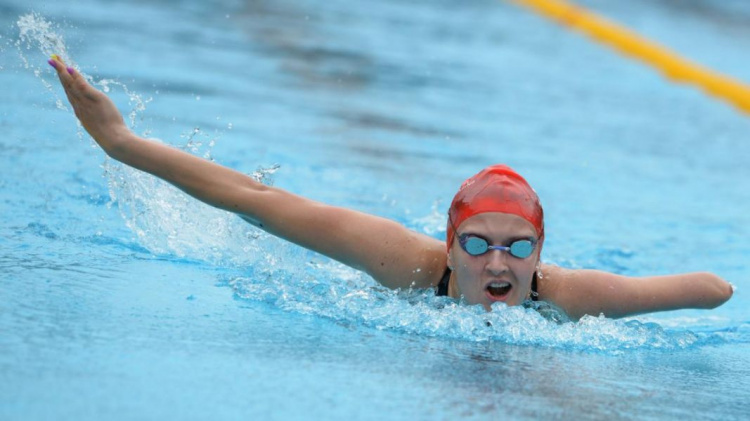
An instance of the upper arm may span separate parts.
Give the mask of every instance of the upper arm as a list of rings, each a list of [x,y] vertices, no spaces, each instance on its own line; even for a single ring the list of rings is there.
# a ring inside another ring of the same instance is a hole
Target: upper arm
[[[439,278],[445,268],[446,256],[445,246],[443,242],[408,229],[395,221],[349,209],[319,203],[279,189],[268,187],[259,193],[257,189],[245,198],[255,203],[240,207],[251,212],[242,212],[250,222],[272,234],[366,272],[382,284],[390,288],[409,287],[422,288],[432,286]]]
[[[545,265],[543,269],[543,279],[539,286],[540,298],[554,303],[563,309],[573,318],[579,318],[587,314],[595,316],[602,314],[608,317],[616,318],[651,312],[691,308],[713,308],[723,303],[732,296],[732,288],[728,283],[715,275],[703,272],[674,275],[639,277],[629,277],[596,270],[574,270]]]

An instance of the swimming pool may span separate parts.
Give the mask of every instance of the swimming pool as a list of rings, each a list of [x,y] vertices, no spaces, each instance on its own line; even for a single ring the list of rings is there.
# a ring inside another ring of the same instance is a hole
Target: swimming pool
[[[506,2],[379,2],[353,8],[349,2],[81,2],[74,5],[11,1],[2,6],[1,70],[5,101],[0,102],[2,223],[0,227],[0,419],[222,419],[527,418],[640,419],[673,418],[740,419],[748,413],[750,329],[746,298],[750,192],[743,185],[749,178],[748,116],[696,89],[667,82],[654,71]],[[70,111],[57,109],[61,91],[44,86],[53,80],[37,41],[20,40],[19,18],[26,29],[53,24],[42,43],[47,46],[59,34],[84,73],[125,84],[132,97],[110,82],[114,99],[133,114],[135,129],[248,173],[266,174],[275,184],[313,198],[387,216],[435,237],[444,236],[445,210],[460,181],[488,164],[503,161],[520,170],[538,190],[548,216],[544,260],[570,267],[593,267],[632,275],[711,270],[738,286],[734,298],[718,310],[669,312],[620,321],[593,318],[560,327],[520,308],[488,313],[418,293],[384,291],[362,275],[257,232],[234,217],[202,206],[169,187],[109,162],[77,129]],[[749,70],[739,53],[750,10],[738,3],[704,2],[711,15],[639,0],[626,6],[589,4],[718,71],[749,81]]]

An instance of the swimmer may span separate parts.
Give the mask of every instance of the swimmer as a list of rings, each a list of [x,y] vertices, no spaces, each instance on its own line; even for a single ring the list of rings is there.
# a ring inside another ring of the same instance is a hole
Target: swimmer
[[[703,272],[660,276],[630,277],[594,270],[573,270],[542,263],[540,257],[545,237],[542,206],[536,194],[521,175],[505,165],[490,166],[464,182],[453,200],[449,210],[446,242],[410,230],[394,221],[349,209],[322,204],[280,189],[264,185],[241,173],[169,146],[139,137],[128,129],[120,112],[107,96],[89,84],[77,70],[67,66],[59,57],[54,56],[48,62],[55,70],[77,117],[85,129],[111,158],[169,182],[195,198],[215,207],[234,213],[258,228],[362,271],[389,288],[434,288],[438,294],[460,299],[470,305],[479,304],[491,312],[493,303],[502,302],[512,306],[540,300],[557,306],[573,319],[588,315],[616,318],[652,312],[689,308],[710,309],[725,303],[734,294],[731,285],[714,274]]]

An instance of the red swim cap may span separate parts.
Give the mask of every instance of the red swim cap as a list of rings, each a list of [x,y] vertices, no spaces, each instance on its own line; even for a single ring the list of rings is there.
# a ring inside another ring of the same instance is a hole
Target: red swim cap
[[[531,223],[537,231],[540,241],[544,235],[543,210],[537,195],[524,178],[509,167],[504,164],[489,166],[464,182],[455,196],[450,207],[446,242],[449,250],[454,238],[456,229],[467,219],[477,214],[489,212],[498,212],[512,214],[519,216]]]

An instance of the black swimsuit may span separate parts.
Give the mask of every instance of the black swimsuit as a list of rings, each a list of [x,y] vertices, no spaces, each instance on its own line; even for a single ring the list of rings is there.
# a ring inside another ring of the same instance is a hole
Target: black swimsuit
[[[452,272],[450,268],[446,268],[444,274],[437,286],[436,296],[448,296],[448,289],[450,276]],[[537,275],[535,271],[532,279],[531,288],[531,301],[538,301],[537,284]]]

